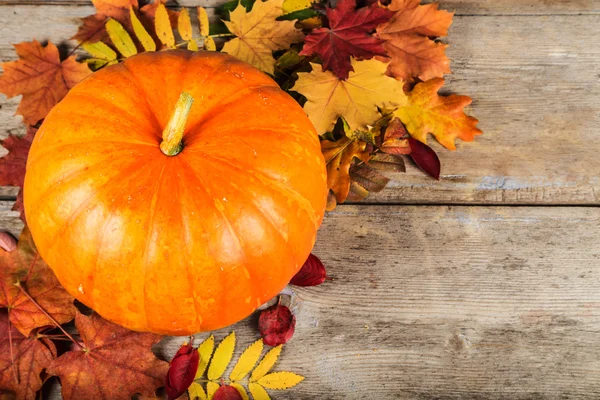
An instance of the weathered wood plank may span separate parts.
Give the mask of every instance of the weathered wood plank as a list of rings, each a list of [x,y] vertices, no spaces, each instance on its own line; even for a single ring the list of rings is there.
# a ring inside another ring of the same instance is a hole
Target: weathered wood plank
[[[505,0],[501,1],[493,0],[443,0],[439,2],[442,8],[456,11],[458,15],[545,15],[568,14],[585,14],[600,13],[600,4],[593,0]],[[0,5],[91,5],[91,0],[0,0]],[[201,6],[206,7],[215,7],[222,3],[222,0],[169,0],[168,5],[179,5],[189,7]],[[434,1],[424,0],[423,3],[429,3]]]
[[[294,312],[297,316],[296,334],[284,350],[276,370],[292,370],[307,377],[294,391],[274,393],[274,399],[386,399],[391,398],[410,399],[557,399],[562,398],[597,399],[600,395],[600,247],[600,208],[554,207],[472,207],[342,206],[326,216],[315,251],[324,261],[333,280],[314,288],[295,288]],[[232,327],[214,332],[218,340],[234,328],[238,335],[238,352],[258,337],[255,316]],[[170,358],[185,338],[166,338],[157,350],[162,357]]]
[[[439,152],[443,165],[441,182],[432,181],[414,167],[409,167],[408,173],[395,176],[395,180],[381,193],[370,197],[367,202],[418,204],[430,203],[437,204],[477,203],[490,204],[563,204],[582,205],[599,203],[600,179],[596,174],[600,169],[600,143],[597,139],[597,128],[600,124],[600,50],[581,38],[582,30],[590,37],[600,36],[600,15],[569,16],[562,15],[549,17],[531,16],[468,16],[456,17],[449,37],[453,74],[448,76],[447,90],[469,95],[475,99],[470,111],[480,119],[485,134],[473,143],[459,142],[459,152],[448,152],[433,144]],[[0,6],[0,60],[15,59],[11,43],[32,39],[60,41],[71,36],[75,31],[79,18],[92,12],[92,7],[38,6]],[[9,133],[25,132],[18,117],[13,117],[19,100],[0,97],[0,138]]]

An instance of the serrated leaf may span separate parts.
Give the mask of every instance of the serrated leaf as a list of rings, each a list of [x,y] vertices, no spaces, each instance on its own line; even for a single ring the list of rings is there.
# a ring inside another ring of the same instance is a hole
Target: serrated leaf
[[[205,50],[210,51],[216,51],[216,45],[213,38],[209,36],[207,36],[204,40],[204,46]]]
[[[212,335],[201,343],[197,350],[199,354],[199,362],[197,371],[194,379],[198,379],[203,376],[210,361],[210,359],[214,349],[214,336]]]
[[[282,371],[269,374],[265,376],[258,380],[258,383],[263,386],[270,389],[281,390],[290,388],[295,386],[301,382],[304,378],[304,377],[291,372]]]
[[[155,18],[155,30],[158,37],[162,44],[169,48],[175,48],[175,40],[172,29],[168,13],[164,4],[160,3],[156,9]]]
[[[270,397],[266,391],[260,384],[251,382],[248,385],[249,390],[252,395],[254,400],[271,400]]]
[[[208,397],[202,386],[199,383],[193,382],[188,389],[188,395],[190,399],[191,400],[206,400],[209,398]]]
[[[251,345],[243,352],[238,361],[234,367],[230,375],[230,381],[239,381],[243,379],[252,369],[255,365],[259,358],[262,352],[263,348],[263,342],[261,338]]]
[[[240,394],[243,400],[249,400],[248,394],[247,393],[245,389],[241,384],[237,383],[231,383],[230,386],[234,387]]]
[[[250,382],[254,382],[266,375],[269,371],[274,365],[278,359],[280,355],[282,349],[282,345],[278,345],[270,350],[263,358],[258,365],[253,371],[250,378]]]
[[[216,380],[220,378],[224,372],[230,362],[232,358],[235,347],[236,339],[235,332],[233,332],[222,340],[216,349],[209,367],[208,372],[208,380]]]
[[[188,43],[187,45],[187,49],[191,51],[198,51],[198,45],[195,39],[191,39]]]
[[[117,59],[117,53],[103,42],[98,42],[94,43],[86,43],[82,44],[83,49],[89,53],[97,59],[105,60],[108,61],[112,61]]]
[[[129,57],[137,54],[137,50],[135,45],[130,35],[119,22],[113,19],[109,19],[105,26],[107,32],[112,42],[120,53],[125,57]]]
[[[182,39],[188,41],[192,39],[192,26],[190,18],[188,8],[182,8],[179,14],[178,19],[178,32]]]
[[[406,172],[404,160],[401,156],[394,154],[377,153],[372,155],[368,163],[369,166],[378,170],[396,172]]]
[[[208,382],[207,385],[207,396],[209,400],[213,400],[212,399],[217,390],[219,389],[220,385],[216,383],[212,382]]]
[[[130,18],[133,29],[136,36],[146,51],[156,51],[156,44],[139,19],[135,13],[133,7],[130,7]]]
[[[209,35],[209,28],[210,28],[208,15],[206,9],[202,7],[198,7],[197,10],[198,19],[199,25],[200,35],[206,37]]]

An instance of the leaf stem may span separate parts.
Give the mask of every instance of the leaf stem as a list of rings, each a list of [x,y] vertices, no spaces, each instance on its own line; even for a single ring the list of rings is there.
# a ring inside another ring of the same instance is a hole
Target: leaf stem
[[[208,37],[214,38],[217,37],[234,37],[237,35],[230,33],[222,33],[224,34],[219,34],[209,35]]]
[[[160,145],[160,148],[163,153],[168,156],[174,156],[181,152],[183,145],[182,140],[188,116],[193,103],[194,99],[188,92],[182,92],[175,106],[173,113],[162,134],[163,140]]]
[[[16,368],[15,361],[12,338],[11,327],[10,314],[7,319],[8,327],[8,334],[10,350],[11,361],[13,372],[13,374],[16,384],[19,385],[19,381],[18,372]]]

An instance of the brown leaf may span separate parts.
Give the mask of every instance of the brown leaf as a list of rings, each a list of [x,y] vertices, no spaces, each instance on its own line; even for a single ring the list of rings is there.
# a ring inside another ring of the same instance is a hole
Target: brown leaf
[[[166,376],[165,385],[166,390],[169,400],[173,400],[184,394],[194,380],[198,366],[199,360],[199,354],[193,346],[187,343],[182,345],[173,358],[170,363],[169,369]]]
[[[368,163],[369,154],[366,150],[366,143],[361,141],[350,139],[346,137],[334,142],[326,140],[321,140],[321,147],[327,166],[327,180],[328,186],[335,194],[337,203],[343,203],[347,198],[350,188],[350,178],[349,174],[350,168],[356,158]]]
[[[71,321],[74,317],[76,309],[73,304],[73,297],[68,294],[60,284],[52,271],[39,255],[29,231],[26,227],[18,241],[17,249],[11,253],[0,250],[0,307],[8,307],[11,321],[20,332],[28,336],[32,329],[44,326],[55,325],[45,315],[14,283],[19,282],[24,289],[45,311],[61,324]]]
[[[296,321],[294,316],[288,307],[281,305],[275,305],[261,312],[258,325],[259,331],[263,339],[264,343],[270,346],[276,346],[285,343],[290,340],[294,333],[295,325]]]
[[[212,400],[243,400],[243,399],[239,391],[235,387],[227,385],[222,385],[215,393],[212,398]]]
[[[24,337],[11,323],[9,328],[8,317],[3,311],[0,315],[0,394],[2,389],[14,392],[16,400],[35,400],[37,391],[42,387],[41,373],[56,357],[56,348],[52,342],[44,338],[38,340],[34,337]],[[9,345],[12,339],[12,353]],[[9,340],[9,329],[11,337]]]
[[[324,282],[326,278],[326,270],[324,265],[320,259],[311,253],[301,268],[291,280],[290,284],[298,286],[317,286]]]
[[[8,232],[3,232],[5,231],[1,232],[0,233],[0,248],[7,252],[11,252],[15,250],[17,246],[17,242],[15,238]]]
[[[409,135],[404,125],[399,118],[393,118],[389,123],[379,146],[382,151],[389,154],[400,155],[406,155],[410,153],[410,146],[407,139],[408,139]]]
[[[163,385],[168,368],[168,363],[157,359],[150,348],[162,338],[156,334],[132,332],[103,319],[95,313],[88,317],[78,312],[75,318],[75,323],[86,349],[77,348],[67,352],[52,362],[48,369],[49,374],[59,376],[62,384],[62,395],[64,400],[92,399],[97,400],[129,400],[133,394],[138,393],[147,396],[152,396],[156,388]]]
[[[350,176],[353,182],[355,182],[370,192],[379,192],[383,190],[390,180],[386,177],[381,174],[376,170],[372,168],[365,164],[354,165],[350,170]]]
[[[411,147],[411,151],[410,155],[413,160],[422,170],[435,179],[439,180],[441,165],[440,161],[436,153],[432,148],[416,139],[412,138],[408,138]]]
[[[404,160],[401,156],[393,154],[377,153],[372,155],[369,161],[368,165],[373,168],[377,170],[396,172],[406,172]]]
[[[5,94],[9,98],[19,95],[23,96],[16,113],[22,115],[25,123],[33,125],[46,116],[53,106],[59,102],[72,87],[91,73],[86,63],[77,63],[74,56],[69,57],[61,62],[57,47],[49,42],[45,48],[38,42],[34,40],[33,42],[24,42],[14,45],[19,59],[15,61],[3,63],[2,65],[4,72],[0,79],[0,92]]]

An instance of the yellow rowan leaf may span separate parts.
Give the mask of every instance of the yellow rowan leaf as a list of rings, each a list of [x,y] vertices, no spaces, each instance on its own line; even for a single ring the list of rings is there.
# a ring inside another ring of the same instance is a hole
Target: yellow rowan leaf
[[[199,361],[197,370],[194,380],[198,379],[203,376],[210,361],[210,359],[214,349],[214,337],[212,334],[210,337],[203,341],[200,345],[197,350],[199,354]]]
[[[130,18],[134,32],[136,36],[146,51],[156,51],[156,44],[152,38],[138,18],[133,9],[133,7],[129,7],[130,14]]]
[[[287,389],[295,386],[301,382],[304,378],[304,377],[291,372],[282,371],[284,372],[277,372],[269,374],[265,376],[258,380],[258,383],[266,388],[280,390]]]
[[[197,40],[192,39],[188,42],[187,47],[187,49],[191,51],[198,51],[198,45],[196,41]]]
[[[204,46],[205,50],[210,51],[216,51],[216,45],[213,38],[209,36],[206,36],[204,40]]]
[[[237,389],[241,396],[243,400],[249,400],[248,394],[247,393],[245,389],[241,384],[236,383],[232,383],[229,385]]]
[[[178,19],[178,32],[182,39],[188,41],[192,39],[192,27],[188,9],[186,8],[182,8],[179,14]]]
[[[199,383],[193,382],[188,389],[188,395],[190,399],[191,400],[206,400],[209,398],[208,397],[202,386]]]
[[[224,372],[228,365],[231,360],[235,347],[236,339],[235,332],[233,332],[225,338],[221,342],[215,351],[212,360],[208,369],[208,380],[216,380],[220,378]]]
[[[263,358],[258,365],[253,371],[250,378],[251,383],[256,381],[268,373],[269,371],[274,365],[278,359],[282,349],[282,345],[278,345],[270,350]]]
[[[219,389],[220,385],[216,383],[212,382],[208,382],[207,385],[207,396],[209,400],[213,400],[212,399],[217,390]]]
[[[230,380],[235,381],[239,381],[243,379],[252,369],[255,365],[259,358],[263,349],[263,342],[261,338],[251,345],[243,352],[238,361],[234,367],[230,375]]]
[[[307,99],[304,109],[320,135],[332,129],[338,117],[343,115],[352,130],[367,130],[367,125],[372,125],[381,117],[378,107],[393,108],[405,104],[407,100],[403,90],[403,82],[385,75],[387,64],[374,59],[362,61],[357,61],[353,59],[351,63],[355,72],[350,72],[347,80],[338,79],[331,71],[323,71],[321,65],[311,63],[313,70],[309,73],[298,73],[299,78],[292,89],[304,95]]]
[[[455,149],[455,139],[459,138],[466,141],[472,141],[475,135],[479,135],[483,132],[476,127],[478,120],[465,114],[463,109],[471,103],[470,97],[457,95],[439,96],[437,92],[444,85],[444,78],[435,78],[428,81],[417,84],[412,91],[408,93],[408,99],[407,103],[395,111],[394,115],[398,117],[406,127],[411,136],[426,144],[427,133],[432,133],[440,144],[451,150]]]
[[[294,27],[296,21],[276,21],[276,18],[282,15],[282,8],[283,0],[268,0],[264,2],[260,1],[255,2],[251,11],[247,12],[245,8],[240,2],[235,10],[230,13],[230,21],[224,21],[228,30],[238,37],[226,42],[222,51],[240,59],[268,73],[273,73],[275,61],[272,55],[273,50],[287,49],[292,43],[299,42],[303,37],[302,32]]]
[[[129,57],[138,53],[135,45],[130,35],[119,22],[113,19],[109,19],[105,26],[107,32],[111,40],[119,52],[125,57]]]
[[[155,30],[158,37],[162,44],[169,48],[175,48],[175,41],[168,13],[164,4],[160,3],[157,7],[155,15]]]
[[[199,26],[200,35],[205,37],[209,35],[209,20],[208,15],[206,9],[202,7],[197,7],[197,11]]]
[[[271,400],[270,397],[266,391],[260,384],[251,382],[248,385],[249,390],[254,400]]]
[[[96,58],[108,61],[112,61],[117,59],[117,53],[107,45],[102,42],[98,42],[94,43],[83,43],[82,45],[83,49],[89,53]]]

